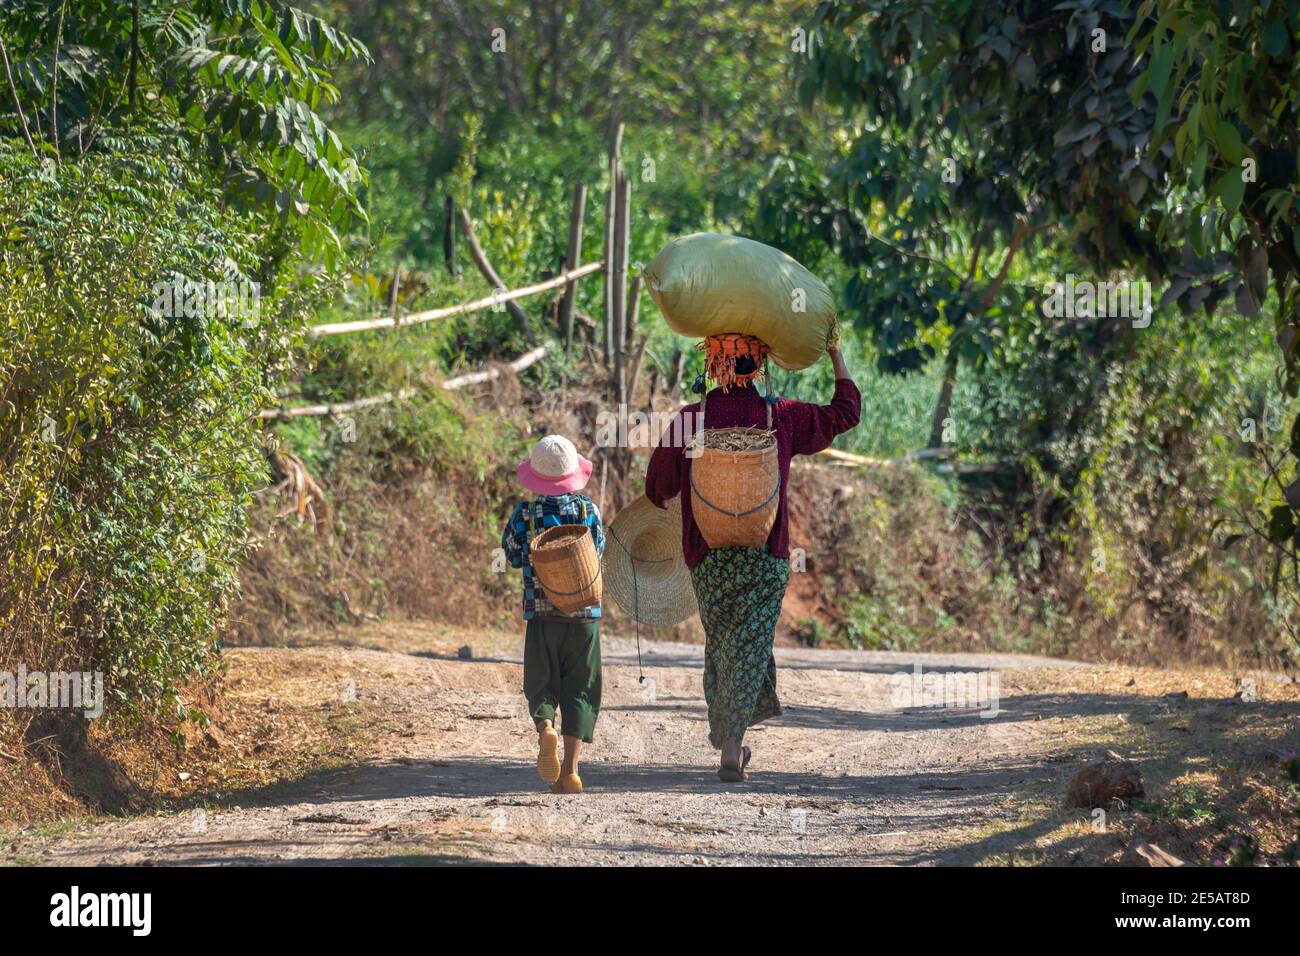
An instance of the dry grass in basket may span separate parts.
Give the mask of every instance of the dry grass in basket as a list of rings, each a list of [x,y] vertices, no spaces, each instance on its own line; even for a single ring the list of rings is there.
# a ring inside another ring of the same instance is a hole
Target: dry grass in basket
[[[536,536],[531,547],[533,551],[556,550],[570,545],[573,541],[588,533],[588,527],[584,525],[563,525],[547,529],[548,533]]]
[[[712,450],[741,452],[766,450],[775,444],[775,435],[763,429],[750,427],[728,427],[730,428],[707,429],[701,432],[698,441],[701,447]]]

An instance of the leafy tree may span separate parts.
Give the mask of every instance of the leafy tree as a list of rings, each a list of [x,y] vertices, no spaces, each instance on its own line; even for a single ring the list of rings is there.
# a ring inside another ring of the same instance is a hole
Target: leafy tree
[[[1147,278],[1164,290],[1156,315],[1176,305],[1183,321],[1209,327],[1216,309],[1227,303],[1248,317],[1275,301],[1274,327],[1288,370],[1287,393],[1296,396],[1298,201],[1300,181],[1296,56],[1300,3],[1075,1],[1033,2],[825,0],[816,7],[819,47],[803,78],[803,95],[839,106],[852,138],[830,175],[787,174],[770,188],[801,198],[802,213],[772,216],[778,227],[818,232],[856,272],[848,296],[876,338],[885,367],[908,368],[927,361],[936,343],[946,341],[949,381],[960,357],[992,363],[1001,389],[1017,375],[1048,398],[1042,414],[1023,417],[1048,429],[1021,429],[1005,410],[1021,402],[1005,391],[983,417],[985,431],[1021,441],[1021,459],[1053,493],[1033,495],[1032,524],[1053,519],[1043,503],[1057,499],[1056,522],[1078,508],[1097,512],[1096,489],[1117,480],[1104,469],[1140,469],[1137,462],[1106,463],[1115,429],[1123,443],[1144,442],[1164,456],[1149,502],[1167,504],[1156,493],[1169,474],[1195,474],[1181,456],[1207,438],[1206,425],[1223,420],[1211,403],[1239,399],[1238,393],[1203,388],[1204,367],[1161,375],[1168,394],[1140,404],[1108,380],[1137,355],[1153,373],[1207,348],[1204,337],[1168,327],[1137,331],[1126,321],[1050,322],[1037,306],[1038,290],[1018,288],[1013,257],[1032,247],[1061,278],[1066,270]],[[1258,527],[1295,559],[1300,488],[1291,465],[1268,459],[1275,488]],[[1195,535],[1209,536],[1193,505],[1170,505],[1171,539],[1151,546],[1143,559],[1153,568],[1189,547],[1188,571],[1207,566]],[[1227,523],[1242,496],[1224,491],[1215,501]],[[1238,487],[1240,471],[1217,461],[1209,471]],[[1242,334],[1237,325],[1215,322],[1216,335]],[[944,164],[960,173],[944,190]],[[983,248],[992,261],[987,268],[971,250]],[[946,388],[935,416],[937,426],[949,394]]]
[[[1186,223],[1188,269],[1176,278],[1164,296],[1191,308],[1204,304],[1207,310],[1230,293],[1240,313],[1253,316],[1272,298],[1273,328],[1285,367],[1284,390],[1290,398],[1300,394],[1300,175],[1300,72],[1296,66],[1300,41],[1300,2],[1140,2],[1129,39],[1146,64],[1137,81],[1161,103],[1156,142],[1173,154],[1167,189],[1184,199],[1176,212]],[[1295,570],[1300,567],[1300,485],[1295,468],[1300,450],[1300,419],[1296,420],[1285,457],[1273,457],[1259,449],[1277,490],[1261,521],[1252,522],[1292,564],[1291,584],[1300,592]]]
[[[639,0],[613,5],[593,0],[450,2],[342,0],[329,7],[372,53],[373,63],[352,62],[342,74],[358,93],[330,112],[352,140],[370,147],[368,163],[383,179],[370,201],[382,241],[398,240],[394,255],[429,263],[438,258],[443,199],[462,190],[453,170],[477,144],[484,162],[472,172],[486,189],[501,188],[509,202],[524,201],[512,188],[547,189],[558,158],[569,190],[576,179],[586,180],[596,198],[611,129],[617,120],[627,124],[623,155],[638,195],[637,208],[664,216],[673,232],[689,232],[721,223],[739,229],[749,212],[769,158],[817,127],[819,111],[804,110],[791,93],[790,78],[798,54],[791,49],[790,25],[798,21],[796,3],[756,6],[712,0]],[[503,155],[509,164],[490,165],[493,155]],[[589,200],[589,207],[599,219],[600,204]]]
[[[1036,236],[1067,245],[1103,277],[1119,267],[1138,267],[1162,277],[1171,268],[1170,251],[1155,238],[1178,239],[1182,232],[1148,201],[1169,166],[1174,147],[1152,142],[1161,104],[1154,93],[1140,89],[1135,52],[1121,41],[1134,15],[1112,0],[1002,4],[952,0],[937,3],[825,0],[816,7],[817,46],[800,86],[805,103],[821,98],[841,109],[853,123],[854,137],[828,182],[832,213],[819,217],[828,239],[858,274],[845,291],[877,338],[883,366],[894,371],[917,368],[932,356],[935,325],[946,331],[945,387],[936,406],[932,443],[937,442],[960,358],[979,363],[1004,343],[1006,318],[1024,309],[1025,291],[1006,281],[1016,259]]]
[[[1210,311],[1229,296],[1248,315],[1266,299],[1271,270],[1278,299],[1278,334],[1289,362],[1294,354],[1297,285],[1292,278],[1299,259],[1295,38],[1300,27],[1300,4],[1142,2],[1136,9],[1110,0],[1022,3],[1015,7],[962,0],[940,3],[827,0],[816,7],[821,48],[803,79],[803,96],[825,98],[859,119],[859,135],[838,169],[833,196],[850,223],[865,221],[872,200],[882,200],[886,227],[900,235],[901,253],[917,255],[942,245],[935,232],[992,221],[1015,252],[1019,231],[1048,230],[1101,275],[1130,268],[1168,285],[1163,302]],[[962,181],[937,196],[934,171],[946,162],[959,169]],[[887,333],[891,326],[877,316],[879,297],[869,292],[863,307],[867,319]],[[869,279],[884,263],[867,259],[862,272]],[[853,243],[841,244],[850,261],[860,258]],[[1008,215],[1024,220],[1019,230],[1009,225]]]
[[[365,57],[364,47],[314,15],[268,0],[15,1],[0,9],[0,385],[0,586],[0,658],[53,670],[104,670],[115,713],[140,715],[169,704],[184,709],[176,690],[185,678],[210,671],[224,603],[237,584],[251,490],[266,480],[257,411],[268,403],[295,341],[292,321],[324,279],[300,267],[304,250],[333,262],[341,230],[364,220],[361,167],[318,112],[339,97],[329,71],[344,59]]]
[[[792,56],[787,28],[794,15],[794,3],[759,8],[716,0],[685,0],[667,5],[659,0],[637,0],[615,5],[592,0],[542,0],[534,3],[397,0],[377,5],[366,0],[345,0],[335,5],[350,28],[374,53],[374,63],[358,73],[354,108],[359,120],[390,118],[409,128],[426,127],[447,131],[467,110],[480,114],[491,133],[524,123],[557,130],[583,118],[670,130],[674,139],[709,136],[716,156],[760,155],[805,121],[786,86]]]
[[[52,161],[85,154],[119,131],[133,125],[180,133],[223,175],[226,193],[249,205],[272,211],[301,230],[308,247],[328,255],[338,246],[337,231],[366,220],[357,191],[364,177],[355,157],[318,113],[339,98],[329,70],[343,60],[368,57],[362,44],[318,17],[275,0],[13,0],[0,15],[0,49],[6,74],[0,130],[36,149],[39,142],[49,142]]]

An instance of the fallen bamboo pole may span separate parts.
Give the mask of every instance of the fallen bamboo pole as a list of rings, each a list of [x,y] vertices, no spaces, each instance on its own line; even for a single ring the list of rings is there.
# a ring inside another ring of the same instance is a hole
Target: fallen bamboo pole
[[[395,394],[391,392],[347,402],[318,405],[309,405],[286,409],[264,409],[259,414],[260,419],[285,420],[300,417],[336,416],[360,409],[389,403],[410,398],[417,392],[413,389],[406,389]]]
[[[829,448],[817,454],[849,466],[897,467],[913,461],[943,459],[951,456],[953,450],[946,448],[937,449],[928,448],[910,452],[888,459],[880,459]],[[941,473],[958,474],[994,473],[1005,467],[1005,462],[967,462],[954,464],[936,464],[936,470]]]
[[[817,454],[849,465],[864,466],[889,467],[895,464],[894,460],[886,459],[880,459],[846,452],[831,448],[827,448]]]
[[[504,283],[487,258],[477,239],[472,222],[466,210],[462,209],[458,213],[459,225],[469,247],[471,255],[481,273],[490,285],[502,291],[506,288]],[[502,297],[497,300],[503,302],[519,324],[527,341],[531,343],[535,338],[528,315],[514,300]]]
[[[260,418],[266,420],[286,420],[299,417],[311,417],[336,416],[352,411],[408,399],[419,393],[417,389],[405,389],[395,393],[389,392],[349,402],[303,406],[287,409],[265,409],[258,414]],[[442,389],[452,391],[474,384],[494,380],[501,375],[501,367],[492,367],[454,377],[439,383]],[[507,365],[516,374],[541,360],[547,354],[548,346],[542,345],[523,354]]]
[[[936,471],[941,474],[996,474],[1003,471],[1005,467],[1001,462],[974,462],[972,463],[942,464],[936,465]]]
[[[444,307],[400,317],[396,321],[393,317],[324,324],[312,327],[309,334],[315,337],[392,327],[398,324],[405,326],[476,312],[500,303],[508,302],[559,287],[604,268],[603,261],[588,263],[544,281],[504,293],[495,293],[491,296],[452,306]]]
[[[448,390],[454,390],[469,385],[492,380],[498,378],[501,371],[499,366],[462,375],[442,382],[441,387]],[[545,356],[548,350],[548,346],[542,345],[522,355],[508,365],[511,370],[517,373],[529,367],[539,361]]]

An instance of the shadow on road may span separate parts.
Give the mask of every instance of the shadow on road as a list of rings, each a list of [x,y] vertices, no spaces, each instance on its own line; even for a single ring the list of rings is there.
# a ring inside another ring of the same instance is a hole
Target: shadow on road
[[[1296,745],[1300,701],[1245,703],[1229,698],[1149,697],[1119,693],[1041,693],[1003,697],[997,718],[942,708],[858,710],[849,696],[818,705],[792,704],[754,736],[755,759],[749,784],[723,784],[702,749],[704,708],[699,697],[688,695],[606,707],[610,713],[689,720],[690,750],[709,762],[695,765],[676,757],[646,764],[603,759],[594,746],[582,771],[587,792],[579,798],[553,795],[539,784],[531,760],[458,754],[405,757],[318,771],[276,785],[197,797],[197,805],[277,810],[241,840],[237,815],[218,815],[212,834],[172,831],[178,839],[156,844],[157,862],[189,864],[420,865],[489,862],[501,855],[487,826],[493,814],[552,815],[557,821],[597,818],[600,824],[546,830],[547,847],[616,863],[625,858],[673,863],[706,854],[711,862],[934,864],[957,865],[993,859],[1028,860],[1043,858],[1068,862],[1110,837],[1073,829],[1062,836],[1062,824],[1087,815],[1060,806],[1066,779],[1099,747],[1094,733],[1071,739],[1076,719],[1090,714],[1123,717],[1114,727],[1146,727],[1148,741],[1140,758],[1150,793],[1185,768],[1243,752],[1243,738],[1252,752]],[[910,743],[890,744],[892,736],[969,732],[974,726],[1056,721],[1038,734],[1019,734],[1021,752],[979,753],[975,734],[944,750],[963,759],[939,765],[905,753]],[[765,763],[768,740],[785,730],[826,731],[833,742],[818,771],[798,772]],[[807,831],[790,836],[794,813]],[[1273,723],[1267,732],[1256,720],[1263,715]],[[888,754],[888,767],[870,763]],[[451,837],[432,823],[445,822]]]

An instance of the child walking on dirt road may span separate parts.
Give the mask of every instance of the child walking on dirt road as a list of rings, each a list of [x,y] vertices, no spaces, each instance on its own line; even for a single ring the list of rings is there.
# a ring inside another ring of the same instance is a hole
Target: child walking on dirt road
[[[538,496],[533,502],[518,502],[502,534],[502,546],[511,565],[523,571],[523,614],[526,624],[523,689],[538,735],[537,773],[557,793],[581,793],[583,788],[577,767],[582,744],[591,743],[601,701],[600,602],[563,614],[547,597],[535,575],[530,542],[546,529],[562,525],[589,526],[598,558],[604,551],[605,535],[599,511],[586,495],[579,493],[591,476],[592,462],[579,454],[571,441],[561,435],[548,435],[535,444],[530,457],[519,464],[516,474],[522,486]],[[560,716],[564,745],[562,765],[555,722],[557,710]]]

